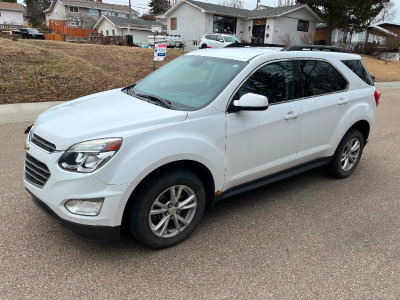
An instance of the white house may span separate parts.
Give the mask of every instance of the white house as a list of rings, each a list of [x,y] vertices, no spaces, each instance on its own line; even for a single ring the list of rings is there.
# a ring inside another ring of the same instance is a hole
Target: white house
[[[115,16],[123,18],[129,18],[129,7],[127,6],[106,3],[102,3],[102,0],[53,0],[49,8],[45,10],[46,22],[49,26],[49,20],[56,20],[65,21],[68,27],[79,27],[87,29],[92,29],[102,16]],[[131,8],[131,19],[138,18],[139,13]]]
[[[180,34],[185,40],[188,51],[198,48],[197,43],[202,36],[207,33],[227,33],[234,34],[240,41],[267,44],[284,44],[288,42],[291,44],[298,44],[302,43],[301,39],[305,37],[309,38],[314,35],[316,23],[322,22],[321,18],[316,15],[307,5],[298,5],[279,7],[274,7],[260,6],[253,10],[242,9],[191,0],[181,0],[164,14],[167,18],[167,33],[173,35]]]
[[[99,33],[103,34],[105,36],[120,35],[132,35],[134,43],[143,45],[147,45],[147,37],[152,34],[151,31],[152,25],[156,25],[161,27],[165,25],[159,22],[143,20],[141,19],[130,19],[112,16],[102,16],[99,20],[94,27],[94,29],[97,29]]]
[[[5,2],[1,2],[0,0],[0,28],[11,29],[22,27],[24,23],[23,15],[25,11],[25,7],[21,4],[17,3]]]

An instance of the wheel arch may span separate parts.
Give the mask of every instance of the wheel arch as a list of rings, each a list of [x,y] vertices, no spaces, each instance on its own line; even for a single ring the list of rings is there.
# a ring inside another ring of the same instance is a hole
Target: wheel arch
[[[346,133],[351,129],[358,129],[362,134],[364,139],[364,143],[365,145],[369,137],[370,131],[370,125],[368,121],[364,120],[360,120],[355,123],[348,129]]]
[[[207,207],[212,206],[215,196],[215,183],[214,178],[210,170],[203,164],[199,162],[192,160],[179,160],[162,165],[145,176],[135,188],[129,197],[124,209],[122,220],[122,224],[126,224],[128,213],[127,213],[134,202],[137,194],[139,193],[143,186],[149,182],[154,176],[172,169],[186,169],[191,171],[199,177],[203,184],[205,188],[206,192],[206,203]]]

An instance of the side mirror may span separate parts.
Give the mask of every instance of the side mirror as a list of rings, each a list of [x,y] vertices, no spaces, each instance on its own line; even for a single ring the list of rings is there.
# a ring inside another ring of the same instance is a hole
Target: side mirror
[[[244,95],[238,100],[233,101],[233,107],[234,111],[246,110],[253,111],[258,111],[265,110],[267,109],[269,105],[267,97],[261,95],[250,93],[248,93]]]
[[[223,39],[219,39],[218,42],[224,42],[224,40]]]

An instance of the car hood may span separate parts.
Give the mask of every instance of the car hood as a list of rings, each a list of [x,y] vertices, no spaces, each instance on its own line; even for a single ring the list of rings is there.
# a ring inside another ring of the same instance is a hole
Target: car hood
[[[167,109],[141,100],[123,93],[120,88],[119,89],[103,92],[83,97],[54,107],[40,114],[32,128],[32,132],[44,139],[56,145],[56,150],[65,150],[75,143],[92,139],[112,137],[122,137],[146,130],[155,129],[170,124],[184,121],[187,117],[187,112]]]

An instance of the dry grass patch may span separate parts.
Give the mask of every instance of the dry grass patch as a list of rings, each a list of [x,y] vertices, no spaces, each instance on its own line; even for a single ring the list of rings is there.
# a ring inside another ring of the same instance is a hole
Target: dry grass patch
[[[153,66],[153,50],[149,49],[97,45],[65,43],[61,42],[26,40],[13,41],[8,39],[0,38],[0,104],[14,103],[70,100],[82,96],[109,89],[125,86],[135,82],[152,72]],[[376,59],[370,56],[362,55],[363,60],[371,74],[375,75],[377,81],[400,81],[400,62],[396,61]],[[181,51],[168,49],[167,57],[164,63],[156,63],[158,67],[183,54]]]
[[[367,68],[370,73],[376,77],[377,82],[400,81],[400,61],[391,60],[385,59],[378,59],[371,56],[365,55],[361,55],[363,61]]]
[[[49,101],[63,101],[105,90],[125,86],[131,84],[142,78],[151,72],[153,67],[153,51],[149,49],[81,44],[76,44],[48,41],[23,40],[15,41],[0,38],[0,104]],[[166,62],[182,54],[180,50],[168,50]],[[157,63],[158,67],[165,63]]]

